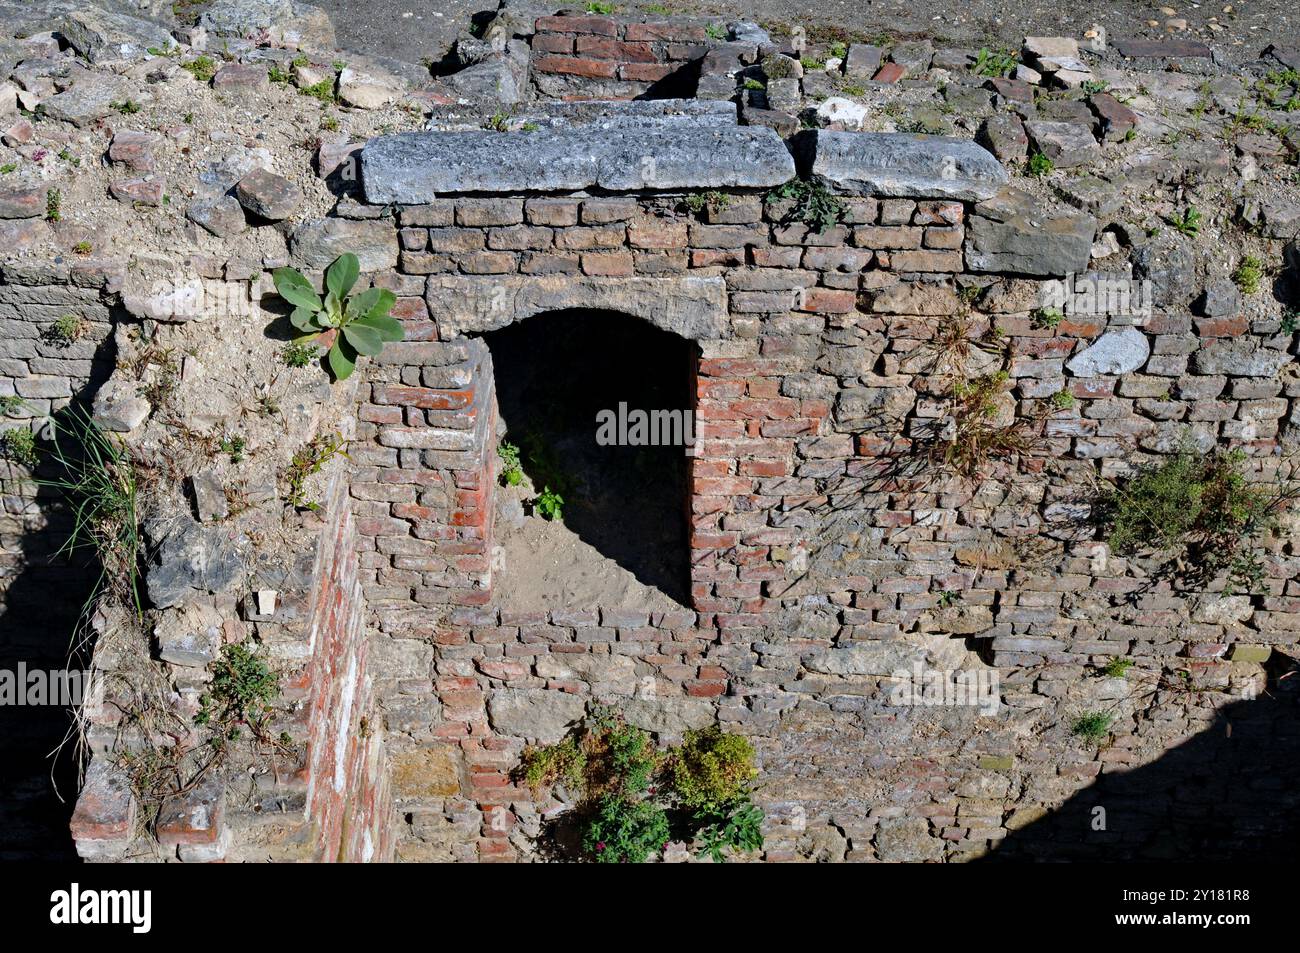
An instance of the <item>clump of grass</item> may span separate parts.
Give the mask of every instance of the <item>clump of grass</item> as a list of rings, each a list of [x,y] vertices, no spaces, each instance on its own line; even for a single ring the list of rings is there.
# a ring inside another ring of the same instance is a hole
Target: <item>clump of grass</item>
[[[326,78],[314,84],[298,88],[299,94],[317,99],[322,103],[331,104],[337,101],[335,90],[335,78]]]
[[[1017,61],[1015,54],[1007,50],[982,48],[978,52],[976,62],[972,67],[972,71],[978,75],[993,78],[1002,78],[1010,75],[1016,69]]]
[[[1182,234],[1193,238],[1198,235],[1202,219],[1201,213],[1194,207],[1190,206],[1181,213],[1167,218],[1168,223]]]
[[[1252,254],[1247,254],[1232,275],[1232,280],[1244,294],[1254,294],[1258,292],[1263,275],[1263,262],[1259,257]]]
[[[1110,660],[1100,670],[1103,675],[1107,677],[1124,677],[1128,671],[1135,664],[1133,660],[1129,658],[1116,657]]]
[[[141,108],[139,104],[132,100],[127,100],[111,103],[111,108],[123,114],[130,115],[140,112]]]
[[[590,14],[599,15],[609,15],[615,12],[617,8],[617,4],[603,0],[588,0],[585,6],[585,11]]]
[[[244,459],[247,443],[246,438],[238,434],[231,434],[222,438],[219,443],[219,449],[229,457],[231,463],[239,463]]]
[[[1072,734],[1086,741],[1096,743],[1105,738],[1109,732],[1114,716],[1108,713],[1092,711],[1083,713],[1073,722],[1070,729]]]
[[[66,499],[72,512],[73,531],[58,552],[68,556],[87,548],[95,553],[102,570],[91,601],[106,593],[122,605],[132,605],[139,617],[143,612],[138,589],[141,543],[137,512],[137,478],[135,466],[118,438],[102,430],[85,409],[75,406],[53,420],[49,455],[58,476],[37,482],[56,491]]]

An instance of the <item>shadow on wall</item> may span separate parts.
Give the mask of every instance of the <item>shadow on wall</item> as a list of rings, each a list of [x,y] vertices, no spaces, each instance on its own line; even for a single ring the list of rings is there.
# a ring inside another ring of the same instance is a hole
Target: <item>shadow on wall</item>
[[[695,405],[691,377],[699,349],[692,343],[626,314],[598,311],[556,311],[482,335],[492,355],[498,405],[508,441],[521,448],[523,469],[538,492],[549,486],[564,497],[563,523],[598,552],[631,572],[640,582],[658,589],[682,604],[689,604],[688,461],[683,445],[634,445],[637,435],[628,427],[623,445],[603,445],[597,441],[597,413],[619,409],[675,412],[677,421]]]
[[[69,662],[69,652],[82,610],[100,573],[98,561],[86,550],[68,557],[57,555],[72,531],[73,521],[68,505],[47,487],[27,488],[22,499],[9,486],[6,472],[5,500],[7,513],[19,509],[30,515],[16,551],[7,546],[5,554],[15,565],[0,597],[0,671],[19,673],[21,664],[27,672],[79,669],[89,660],[89,645]],[[0,704],[0,861],[23,860],[65,861],[78,859],[68,826],[78,792],[79,770],[75,745],[66,745],[52,758],[72,726],[72,710],[64,704]],[[111,336],[96,354],[95,375],[72,400],[85,407],[111,371],[113,346]],[[56,476],[46,455],[35,473],[38,480]]]
[[[1216,861],[1277,860],[1294,856],[1300,844],[1300,677],[1295,660],[1275,652],[1268,667],[1268,687],[1257,699],[1234,702],[1220,709],[1211,726],[1151,763],[1126,772],[1105,775],[1041,819],[1007,836],[987,861]]]

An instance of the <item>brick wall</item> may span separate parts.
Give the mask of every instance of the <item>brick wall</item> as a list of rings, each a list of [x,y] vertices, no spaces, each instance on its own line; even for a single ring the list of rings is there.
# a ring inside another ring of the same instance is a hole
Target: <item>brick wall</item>
[[[634,19],[595,15],[558,15],[538,18],[532,39],[530,63],[534,82],[543,95],[564,99],[614,98],[632,99],[671,83],[693,92],[699,62],[725,32],[723,21],[681,17],[654,19]]]

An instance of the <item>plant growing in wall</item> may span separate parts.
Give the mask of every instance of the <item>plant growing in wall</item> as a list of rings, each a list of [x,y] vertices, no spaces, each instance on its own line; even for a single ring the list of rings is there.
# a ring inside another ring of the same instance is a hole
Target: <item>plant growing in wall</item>
[[[577,801],[578,847],[583,858],[596,862],[642,862],[659,853],[674,834],[695,839],[699,853],[723,862],[731,853],[761,849],[763,812],[750,800],[750,785],[756,776],[753,748],[746,738],[715,726],[688,731],[682,745],[661,752],[648,734],[608,709],[600,709],[557,744],[526,750],[517,775],[536,794],[553,786]]]
[[[790,201],[790,206],[781,220],[786,224],[796,221],[801,222],[817,233],[822,233],[833,227],[842,219],[845,209],[842,201],[821,182],[808,179],[795,178],[771,190],[766,197],[769,202]]]
[[[328,349],[326,360],[335,380],[344,380],[353,373],[359,356],[373,357],[381,353],[385,344],[403,340],[403,327],[389,313],[397,298],[388,289],[370,288],[352,297],[350,293],[359,276],[359,260],[355,254],[345,253],[334,260],[325,272],[326,295],[322,300],[307,278],[295,269],[284,267],[273,271],[273,280],[280,296],[296,307],[289,318],[294,327],[303,333],[294,343],[316,342]]]
[[[1156,465],[1141,470],[1132,479],[1102,492],[1096,510],[1112,550],[1119,554],[1165,553],[1191,583],[1202,586],[1218,573],[1227,571],[1229,588],[1256,591],[1262,581],[1263,566],[1253,552],[1253,541],[1276,525],[1277,514],[1297,496],[1294,488],[1248,482],[1244,469],[1246,458],[1240,451],[1199,452],[1189,446]]]

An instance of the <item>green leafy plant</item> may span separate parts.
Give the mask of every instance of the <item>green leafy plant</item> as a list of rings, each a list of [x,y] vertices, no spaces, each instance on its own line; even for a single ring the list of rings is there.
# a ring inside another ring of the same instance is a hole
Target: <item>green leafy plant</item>
[[[54,223],[61,221],[62,193],[58,188],[52,188],[47,192],[45,220]]]
[[[1279,332],[1284,335],[1294,335],[1300,328],[1300,310],[1293,308],[1287,308],[1283,313],[1280,324]]]
[[[61,348],[67,348],[83,337],[87,329],[87,322],[80,316],[69,314],[60,317],[41,331],[41,339],[47,344]]]
[[[536,749],[531,749],[525,753],[522,771],[523,778],[530,790],[537,791],[563,780],[571,787],[579,791],[583,789],[585,773],[588,764],[586,752],[579,747],[577,739],[570,735],[555,744]]]
[[[25,406],[25,401],[20,397],[14,394],[0,396],[0,416],[9,416]]]
[[[978,52],[976,62],[972,67],[972,71],[978,75],[993,78],[1000,78],[1008,76],[1014,71],[1017,65],[1017,60],[1015,54],[1007,50],[982,48]]]
[[[1180,214],[1168,217],[1167,221],[1180,233],[1190,237],[1195,237],[1199,234],[1199,230],[1203,215],[1195,208],[1190,206]]]
[[[628,799],[611,795],[601,798],[583,835],[582,843],[585,853],[598,863],[641,863],[664,848],[670,837],[668,818],[663,808],[650,801]]]
[[[1099,94],[1105,92],[1110,86],[1109,82],[1102,80],[1086,80],[1081,84],[1080,88],[1082,92],[1089,96]]]
[[[37,461],[35,437],[32,431],[26,427],[17,427],[0,431],[0,457],[20,465],[28,467],[34,467]]]
[[[757,774],[754,764],[754,749],[743,735],[723,732],[717,725],[704,728],[688,730],[681,746],[675,750],[671,763],[673,785],[682,803],[689,808],[699,809],[734,803],[744,797],[747,786]]]
[[[807,179],[795,178],[768,192],[768,201],[790,201],[790,207],[783,217],[785,223],[800,221],[818,234],[823,233],[836,225],[843,217],[845,210],[843,202],[822,183]]]
[[[960,602],[961,596],[959,592],[954,590],[944,589],[939,592],[936,599],[937,605],[940,609],[947,609],[956,605]]]
[[[1056,329],[1063,321],[1065,316],[1061,308],[1051,307],[1037,308],[1030,317],[1034,328],[1047,329]]]
[[[86,256],[91,254],[93,250],[92,244],[88,241],[83,240],[76,243],[71,247],[74,253],[82,256]]]
[[[725,26],[717,23],[710,23],[705,26],[705,31],[706,35],[713,39],[722,41],[727,39],[728,34]]]
[[[762,825],[764,818],[763,810],[746,799],[727,808],[710,812],[704,816],[710,819],[696,832],[696,840],[700,847],[698,856],[708,855],[717,863],[725,862],[728,851],[749,852],[761,849],[763,845]]]
[[[1043,177],[1051,173],[1054,169],[1054,162],[1040,151],[1034,151],[1028,158],[1026,164],[1026,169],[1028,173],[1037,177]]]
[[[111,103],[111,108],[123,114],[130,115],[140,112],[141,108],[139,104],[130,99],[117,102]]]
[[[1049,399],[1049,403],[1054,410],[1061,411],[1071,409],[1076,405],[1077,401],[1074,395],[1068,390],[1062,389],[1052,394]]]
[[[598,15],[608,15],[614,13],[617,8],[616,3],[606,2],[602,0],[589,0],[584,7],[587,13]]]
[[[249,725],[260,736],[271,711],[269,704],[279,692],[279,680],[264,661],[240,643],[224,646],[221,657],[214,663],[213,677],[208,692],[200,697],[200,709],[195,718],[195,723],[200,725],[217,724],[228,736],[240,723]]]
[[[244,458],[247,443],[246,438],[238,434],[232,434],[224,437],[220,440],[219,445],[221,452],[227,454],[231,463],[240,463]]]
[[[206,54],[202,54],[192,60],[180,64],[181,68],[187,70],[197,81],[205,83],[211,81],[217,72],[217,65],[214,58]]]
[[[751,91],[763,90],[767,87],[762,81],[754,77],[749,77],[744,80],[743,89]]]
[[[682,201],[687,210],[694,214],[702,214],[706,209],[715,212],[724,210],[730,206],[732,201],[731,196],[726,193],[715,190],[693,193],[685,197]]]
[[[1258,292],[1263,274],[1263,263],[1260,258],[1252,254],[1247,254],[1232,275],[1232,280],[1244,294],[1254,294]]]
[[[1113,715],[1106,713],[1093,711],[1082,713],[1071,725],[1071,733],[1077,737],[1093,743],[1099,742],[1106,737],[1114,719]]]
[[[18,165],[16,162],[8,162],[0,166],[0,174],[9,174],[13,172],[17,169]]]
[[[504,485],[511,486],[516,486],[522,483],[524,476],[521,461],[519,447],[511,443],[504,441],[497,447],[497,453],[502,462],[501,480]]]
[[[545,486],[541,494],[532,502],[533,510],[544,519],[549,521],[562,519],[562,512],[564,504],[564,497],[552,490],[549,486]]]
[[[1108,661],[1106,665],[1101,668],[1101,674],[1107,677],[1124,677],[1130,669],[1136,663],[1130,658],[1117,657]]]
[[[305,86],[299,87],[299,94],[316,99],[323,103],[330,104],[336,102],[335,83],[335,78],[325,78],[316,83]]]
[[[273,271],[273,279],[279,295],[295,307],[289,321],[303,334],[295,343],[319,342],[328,346],[327,363],[336,380],[344,380],[353,373],[359,356],[377,356],[386,343],[403,340],[402,324],[388,314],[397,298],[388,289],[370,288],[353,297],[348,295],[359,276],[359,260],[355,254],[345,253],[334,260],[325,272],[326,294],[324,300],[317,294],[306,277],[293,268],[283,267]]]
[[[291,81],[291,77],[290,73],[278,64],[273,63],[268,68],[268,78],[270,82],[283,85],[287,84]]]

